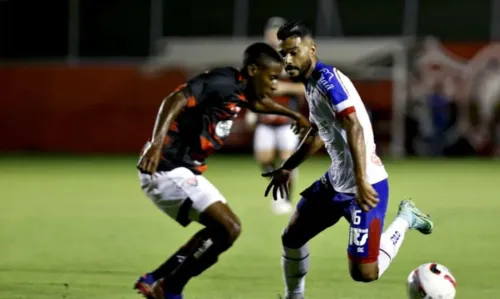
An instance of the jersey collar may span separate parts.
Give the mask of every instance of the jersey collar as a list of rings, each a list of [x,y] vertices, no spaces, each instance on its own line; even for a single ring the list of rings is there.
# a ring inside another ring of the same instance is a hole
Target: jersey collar
[[[318,60],[316,63],[315,67],[313,71],[313,73],[319,72],[319,70],[325,67],[326,67],[326,65],[320,61]]]
[[[318,81],[321,76],[321,74],[320,70],[326,66],[325,64],[318,60],[316,63],[315,67],[310,77],[307,81],[306,87],[306,91],[309,91],[309,87],[313,84]]]

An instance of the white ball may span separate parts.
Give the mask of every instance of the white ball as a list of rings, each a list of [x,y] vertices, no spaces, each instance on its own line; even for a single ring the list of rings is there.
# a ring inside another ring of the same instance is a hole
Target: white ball
[[[409,299],[454,299],[456,294],[456,280],[449,270],[449,269],[442,265],[435,263],[427,263],[422,265],[421,265],[410,273],[407,283],[407,293]]]

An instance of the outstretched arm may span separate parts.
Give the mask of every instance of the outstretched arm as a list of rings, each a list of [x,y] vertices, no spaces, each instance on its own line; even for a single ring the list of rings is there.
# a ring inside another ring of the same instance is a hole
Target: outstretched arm
[[[299,113],[283,106],[277,103],[269,98],[265,98],[259,101],[256,101],[250,104],[249,109],[257,113],[270,114],[274,114],[286,116],[294,120],[298,120],[304,117]]]
[[[292,110],[281,105],[269,98],[265,98],[259,101],[256,101],[250,104],[249,109],[254,112],[258,113],[269,114],[274,114],[286,116],[296,121],[298,128],[294,129],[295,133],[301,131],[305,132],[306,130],[310,128],[310,124],[308,120],[300,113]]]
[[[285,95],[304,96],[305,94],[305,88],[304,84],[300,83],[292,82],[281,81],[277,84],[277,88],[274,92],[274,94],[279,96],[281,95]]]

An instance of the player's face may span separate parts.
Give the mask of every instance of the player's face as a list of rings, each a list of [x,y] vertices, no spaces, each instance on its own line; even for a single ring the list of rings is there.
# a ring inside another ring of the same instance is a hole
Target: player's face
[[[285,66],[285,70],[289,76],[293,80],[300,80],[304,78],[304,76],[310,69],[312,64],[312,60],[315,55],[315,46],[310,38],[294,37],[290,37],[290,38],[280,41],[280,46],[279,50],[284,59]]]
[[[283,69],[283,64],[281,63],[272,62],[265,65],[260,66],[256,67],[255,71],[252,77],[252,83],[254,90],[254,92],[259,98],[270,97],[276,89],[280,75]]]

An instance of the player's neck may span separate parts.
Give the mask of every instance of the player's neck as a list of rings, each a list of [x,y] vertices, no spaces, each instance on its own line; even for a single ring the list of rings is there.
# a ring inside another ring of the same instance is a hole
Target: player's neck
[[[318,61],[317,57],[314,57],[312,60],[312,61],[311,65],[309,69],[302,79],[302,83],[305,85],[307,85],[307,83],[310,78],[316,67],[316,65]]]

